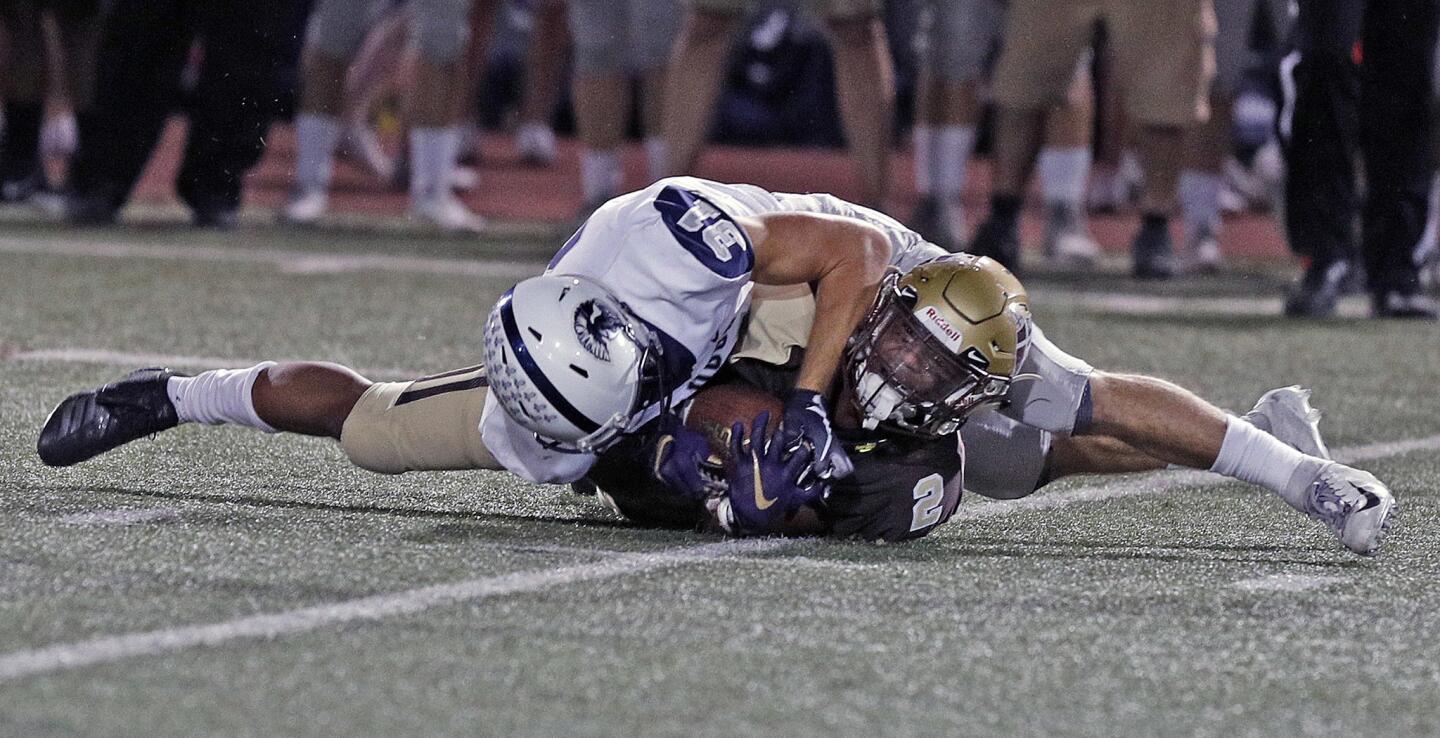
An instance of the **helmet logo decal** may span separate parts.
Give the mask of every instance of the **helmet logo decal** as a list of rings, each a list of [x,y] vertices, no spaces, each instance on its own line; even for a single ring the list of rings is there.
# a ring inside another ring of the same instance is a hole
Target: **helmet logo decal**
[[[609,341],[624,329],[625,322],[608,307],[595,300],[586,300],[577,307],[574,316],[574,332],[581,346],[592,355],[601,361],[610,362]]]
[[[931,333],[944,342],[952,350],[958,349],[963,342],[964,337],[961,331],[955,327],[933,306],[926,306],[925,309],[915,314],[920,321]]]

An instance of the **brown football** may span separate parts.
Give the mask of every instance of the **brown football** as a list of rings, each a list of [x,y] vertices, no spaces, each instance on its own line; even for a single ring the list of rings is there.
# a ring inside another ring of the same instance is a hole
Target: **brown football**
[[[767,429],[773,433],[783,416],[783,403],[776,397],[764,391],[747,385],[729,384],[703,388],[692,397],[685,415],[685,426],[706,436],[713,454],[728,462],[731,427],[736,422],[742,423],[748,435],[753,422],[760,412],[770,411]]]

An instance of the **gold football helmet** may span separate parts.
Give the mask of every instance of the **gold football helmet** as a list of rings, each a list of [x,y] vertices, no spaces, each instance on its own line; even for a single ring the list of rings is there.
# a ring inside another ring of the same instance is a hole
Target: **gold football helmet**
[[[903,274],[892,270],[880,287],[875,304],[854,335],[847,358],[847,371],[867,429],[882,424],[914,435],[936,437],[955,431],[969,412],[983,405],[1002,402],[1022,362],[1031,335],[1027,293],[1016,277],[992,258],[956,253],[923,263]]]

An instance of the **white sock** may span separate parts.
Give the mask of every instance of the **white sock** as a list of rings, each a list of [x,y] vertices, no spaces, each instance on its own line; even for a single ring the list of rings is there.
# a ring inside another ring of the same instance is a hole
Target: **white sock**
[[[173,377],[168,380],[167,393],[176,411],[180,423],[195,422],[210,425],[229,423],[258,429],[268,433],[279,432],[255,414],[251,390],[261,370],[275,365],[275,362],[263,362],[252,367],[241,369],[226,369],[206,371],[192,377]]]
[[[460,128],[456,126],[441,127],[412,127],[409,132],[410,152],[410,194],[412,202],[419,202],[450,194],[450,188],[462,138]]]
[[[327,190],[332,177],[333,165],[333,155],[343,129],[341,122],[336,117],[309,113],[301,113],[296,116],[297,152],[295,183],[299,191]]]
[[[1207,231],[1214,235],[1218,235],[1220,228],[1220,209],[1219,198],[1222,185],[1222,178],[1220,173],[1186,168],[1179,174],[1177,192],[1180,203],[1187,238],[1202,231]]]
[[[1303,497],[1306,489],[1304,485],[1292,485],[1291,480],[1302,470],[1309,473],[1330,462],[1303,454],[1243,419],[1232,415],[1227,417],[1227,426],[1221,449],[1210,471],[1264,487],[1276,493],[1297,509],[1305,509]]]
[[[598,203],[611,198],[618,194],[621,182],[622,173],[617,152],[613,150],[599,150],[585,149],[582,158],[582,188],[584,200],[587,204]]]
[[[1081,207],[1088,183],[1092,161],[1092,155],[1089,146],[1071,146],[1067,147],[1046,147],[1040,153],[1037,162],[1037,168],[1041,181],[1044,200],[1047,204],[1064,206],[1074,212],[1083,212]]]
[[[664,136],[647,136],[644,140],[644,148],[646,153],[648,173],[651,183],[667,175],[667,162],[668,150]]]
[[[944,125],[935,132],[932,157],[934,194],[939,198],[946,201],[958,201],[966,179],[966,168],[975,142],[976,132],[974,126]]]
[[[926,123],[916,123],[912,130],[914,179],[917,193],[923,197],[933,194],[933,179],[932,172],[933,162],[932,147],[934,138],[932,127]]]

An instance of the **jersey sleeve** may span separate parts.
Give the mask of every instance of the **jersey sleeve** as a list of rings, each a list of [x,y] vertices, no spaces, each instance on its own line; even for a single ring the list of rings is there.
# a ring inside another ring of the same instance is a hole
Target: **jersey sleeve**
[[[492,393],[487,395],[479,429],[481,439],[489,453],[507,470],[531,482],[553,484],[574,482],[582,477],[594,464],[595,456],[587,454],[567,453],[547,449],[535,438],[534,434],[513,421],[499,405],[498,401]]]

